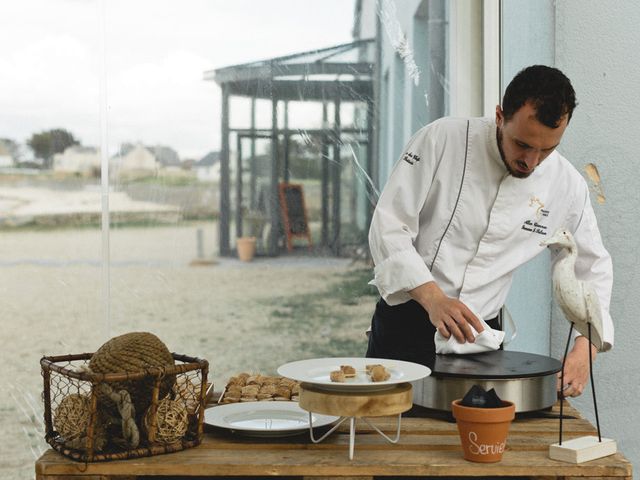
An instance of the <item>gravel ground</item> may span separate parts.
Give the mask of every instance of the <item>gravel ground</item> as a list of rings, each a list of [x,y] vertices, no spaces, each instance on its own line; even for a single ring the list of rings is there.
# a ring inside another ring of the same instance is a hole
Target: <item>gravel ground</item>
[[[0,383],[5,394],[0,397],[0,429],[3,439],[0,460],[0,479],[33,479],[35,459],[48,448],[43,438],[41,389],[40,356],[94,351],[108,338],[130,331],[151,331],[161,338],[171,350],[208,359],[211,366],[210,380],[221,387],[230,375],[243,370],[273,375],[278,365],[294,360],[318,356],[363,355],[366,348],[364,332],[369,323],[375,300],[373,296],[351,295],[340,290],[346,275],[362,272],[363,265],[356,267],[350,260],[304,256],[258,259],[250,263],[214,258],[216,231],[213,223],[166,227],[113,229],[109,238],[111,267],[107,273],[102,269],[101,231],[89,229],[41,231],[35,230],[3,231],[0,237],[0,302],[4,341],[0,356]],[[198,228],[204,235],[204,256],[212,262],[206,266],[189,266],[197,253],[196,240]],[[110,280],[108,292],[103,286],[107,274]]]

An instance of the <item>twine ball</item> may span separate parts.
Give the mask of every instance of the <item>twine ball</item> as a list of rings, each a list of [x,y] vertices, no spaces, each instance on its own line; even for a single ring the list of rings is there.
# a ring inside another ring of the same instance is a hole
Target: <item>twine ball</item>
[[[91,416],[90,400],[86,395],[76,394],[71,394],[64,397],[54,412],[54,428],[67,442],[85,436]]]
[[[190,379],[183,377],[179,377],[176,382],[173,389],[174,397],[184,403],[189,414],[195,414],[200,405],[200,384],[194,384]]]
[[[160,443],[169,444],[179,441],[186,433],[188,426],[188,414],[187,409],[183,402],[172,400],[167,397],[160,401],[156,413],[156,422],[157,426],[156,430],[155,441]],[[144,425],[148,433],[152,422],[152,413],[150,407],[145,414],[144,419]]]
[[[167,368],[174,365],[174,359],[167,347],[159,338],[149,332],[132,332],[110,339],[93,354],[89,364],[89,369],[95,373],[107,374],[111,373],[142,372],[151,367]],[[150,404],[155,378],[150,375],[140,380],[121,382],[109,382],[109,387],[115,391],[126,390],[131,397],[137,416],[146,411]],[[172,388],[175,381],[175,375],[168,375],[161,380],[159,398],[165,397]],[[99,391],[99,401],[102,407],[115,411],[115,405],[110,398]]]

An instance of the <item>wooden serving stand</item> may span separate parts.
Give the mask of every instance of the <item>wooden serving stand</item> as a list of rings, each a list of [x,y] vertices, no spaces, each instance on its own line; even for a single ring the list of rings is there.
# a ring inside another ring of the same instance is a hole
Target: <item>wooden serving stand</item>
[[[400,437],[401,421],[401,414],[412,408],[412,385],[408,383],[397,384],[388,389],[372,391],[346,391],[324,390],[315,385],[304,383],[300,384],[299,406],[309,412],[309,428],[311,441],[318,444],[334,431],[346,420],[350,420],[349,441],[349,459],[353,460],[355,441],[355,421],[359,418],[390,442],[397,443]],[[313,435],[312,413],[331,415],[340,417],[337,423],[321,437],[317,439]],[[397,415],[397,428],[395,437],[391,438],[370,422],[366,417],[380,417]]]

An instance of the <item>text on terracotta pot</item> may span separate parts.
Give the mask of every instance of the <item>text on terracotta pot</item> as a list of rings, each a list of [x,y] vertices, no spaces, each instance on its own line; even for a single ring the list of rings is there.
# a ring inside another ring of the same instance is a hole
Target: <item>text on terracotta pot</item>
[[[505,449],[506,442],[498,442],[491,444],[482,443],[478,443],[478,436],[476,432],[469,432],[468,436],[469,438],[470,445],[469,449],[472,454],[477,455],[490,455],[494,454],[503,453]]]

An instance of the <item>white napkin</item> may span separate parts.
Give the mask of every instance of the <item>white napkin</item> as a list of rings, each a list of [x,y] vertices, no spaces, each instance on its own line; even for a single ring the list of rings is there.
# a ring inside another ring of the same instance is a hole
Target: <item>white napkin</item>
[[[475,339],[474,343],[467,342],[459,344],[452,334],[448,339],[441,335],[439,331],[436,331],[434,339],[437,354],[469,354],[497,350],[500,346],[505,336],[505,332],[490,328],[485,321],[478,317],[484,328],[482,332],[478,334],[476,330],[469,324]]]

